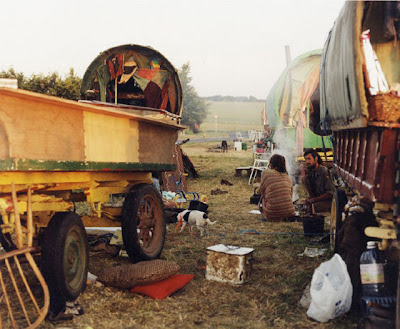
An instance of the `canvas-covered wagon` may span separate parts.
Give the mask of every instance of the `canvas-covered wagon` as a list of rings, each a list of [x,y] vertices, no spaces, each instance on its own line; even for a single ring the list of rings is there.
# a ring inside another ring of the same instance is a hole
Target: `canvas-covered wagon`
[[[348,1],[344,5],[329,35],[322,54],[320,84],[320,115],[313,117],[320,119],[311,126],[321,134],[331,134],[334,153],[334,170],[338,185],[332,202],[331,221],[331,246],[343,256],[353,284],[353,302],[359,305],[361,296],[360,257],[366,246],[368,240],[381,239],[378,247],[384,251],[387,261],[387,267],[384,274],[385,289],[382,298],[374,299],[373,304],[391,306],[396,299],[396,282],[398,278],[398,265],[399,257],[398,238],[400,177],[400,53],[398,45],[400,8],[398,1]],[[400,306],[397,302],[397,327],[400,322]],[[397,286],[397,301],[400,290]],[[365,310],[368,305],[361,305]]]
[[[299,56],[289,63],[269,92],[266,102],[266,114],[270,127],[276,130],[280,138],[285,141],[285,149],[296,149],[299,155],[303,155],[303,148],[322,148],[324,145],[329,148],[331,147],[329,139],[325,137],[322,138],[310,130],[310,125],[313,121],[309,117],[319,110],[319,79],[321,56],[322,50],[313,50]]]
[[[163,204],[159,193],[152,183],[152,177],[164,171],[174,170],[173,153],[179,130],[185,128],[179,124],[183,97],[177,72],[167,59],[158,52],[150,48],[133,45],[125,45],[108,50],[100,54],[89,67],[83,79],[81,93],[85,101],[77,102],[16,89],[0,88],[0,208],[1,222],[0,241],[7,253],[0,255],[0,260],[5,261],[23,249],[22,254],[41,251],[41,270],[50,288],[50,293],[67,300],[73,300],[84,290],[87,275],[88,255],[85,226],[122,226],[123,241],[128,255],[133,262],[158,258],[164,246],[166,224]],[[80,217],[75,213],[77,201],[87,202],[91,207],[91,213]]]
[[[332,133],[334,152],[334,168],[337,175],[355,192],[375,203],[376,209],[393,212],[385,214],[385,218],[397,219],[398,212],[400,180],[399,153],[400,111],[400,67],[398,59],[399,51],[396,39],[399,32],[396,21],[398,15],[396,2],[346,2],[329,35],[323,51],[321,66],[320,89],[321,104],[320,109],[320,122],[314,123],[313,127],[318,127],[319,133],[326,134]],[[332,220],[332,233],[337,232],[341,224],[341,215],[345,202],[344,192],[338,189],[333,201]],[[368,230],[372,236],[388,239],[396,238],[393,230],[375,230]],[[393,227],[393,223],[382,221]]]

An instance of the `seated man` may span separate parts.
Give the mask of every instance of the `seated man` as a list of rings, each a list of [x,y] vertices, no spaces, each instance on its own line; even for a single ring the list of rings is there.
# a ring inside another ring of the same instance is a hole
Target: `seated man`
[[[330,211],[332,198],[335,191],[334,186],[329,176],[328,169],[322,165],[322,160],[319,154],[313,149],[309,149],[304,152],[305,164],[305,173],[303,181],[307,190],[308,196],[306,200],[311,206],[313,213]]]

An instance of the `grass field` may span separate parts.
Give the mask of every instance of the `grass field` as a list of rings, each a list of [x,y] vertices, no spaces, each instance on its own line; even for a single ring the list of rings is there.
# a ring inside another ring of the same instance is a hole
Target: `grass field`
[[[188,181],[189,190],[205,194],[209,197],[209,216],[216,224],[210,227],[210,236],[200,238],[186,230],[182,233],[176,233],[174,224],[169,224],[167,228],[166,244],[161,258],[179,265],[183,274],[194,274],[194,279],[185,287],[166,299],[159,301],[123,290],[103,286],[89,285],[79,300],[85,310],[85,314],[70,321],[55,325],[45,322],[42,328],[80,328],[84,329],[109,328],[272,328],[357,328],[357,318],[350,314],[326,323],[318,323],[308,318],[305,310],[298,304],[304,289],[311,280],[314,269],[322,262],[330,258],[331,252],[324,257],[312,258],[300,256],[306,246],[312,246],[311,241],[302,235],[303,230],[301,222],[287,223],[262,222],[259,215],[249,214],[256,206],[250,204],[249,199],[253,192],[253,187],[248,185],[248,177],[234,177],[235,167],[250,165],[253,161],[251,151],[220,153],[208,152],[208,148],[215,143],[187,143],[184,147],[199,173],[201,178]],[[254,266],[249,280],[243,285],[235,285],[205,280],[206,248],[219,243],[254,248]],[[127,260],[102,254],[97,254],[90,257],[90,272],[95,274],[104,268],[128,263]],[[209,192],[217,188],[227,191],[227,194],[213,195]],[[233,186],[221,185],[221,179],[228,179]],[[251,230],[260,234],[243,234],[240,230]],[[329,245],[316,245],[320,248],[329,248]],[[330,224],[326,221],[326,231]]]
[[[265,103],[259,102],[214,102],[210,101],[208,109],[209,113],[206,119],[201,126],[200,130],[203,132],[215,132],[216,130],[222,132],[235,131],[262,130],[261,112]],[[217,115],[217,128],[216,126],[216,122],[215,115]]]

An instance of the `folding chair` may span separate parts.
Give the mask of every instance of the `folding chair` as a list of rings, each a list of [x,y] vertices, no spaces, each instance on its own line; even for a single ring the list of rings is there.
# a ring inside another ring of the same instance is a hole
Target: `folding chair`
[[[269,160],[263,159],[258,159],[256,158],[252,167],[251,172],[249,179],[249,183],[247,184],[251,185],[257,175],[258,170],[259,171],[261,172],[264,170],[268,168],[268,166]]]

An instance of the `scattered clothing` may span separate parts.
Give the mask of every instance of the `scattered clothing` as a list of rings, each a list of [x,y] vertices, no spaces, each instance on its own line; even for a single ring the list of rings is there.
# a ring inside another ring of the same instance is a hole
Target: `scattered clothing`
[[[92,255],[100,252],[104,252],[109,254],[113,256],[117,256],[118,255],[122,245],[122,243],[118,244],[115,243],[114,233],[107,233],[99,236],[97,235],[93,235],[87,234],[88,240],[88,244],[90,249],[88,254]],[[121,243],[122,241],[122,236],[121,238]],[[113,241],[113,243],[110,242]]]
[[[312,257],[310,258],[318,257],[322,256],[326,254],[327,250],[326,248],[321,249],[317,248],[306,247],[303,253],[297,255],[299,256],[303,256]]]
[[[311,303],[311,299],[310,288],[311,284],[308,284],[305,289],[303,293],[302,298],[300,299],[299,303],[303,308],[308,309]]]
[[[211,195],[215,195],[224,194],[228,193],[228,191],[221,190],[218,188],[214,190],[211,190]]]
[[[66,302],[66,309],[65,313],[68,313],[77,316],[83,315],[84,314],[84,310],[83,309],[79,304],[80,303],[74,302]]]
[[[71,302],[66,302],[65,305],[60,312],[55,312],[51,310],[49,312],[47,316],[47,320],[54,323],[63,321],[67,321],[71,320],[76,316],[80,316],[84,314],[84,310],[83,309],[79,304],[79,303],[73,301]]]
[[[102,242],[102,243],[97,244],[93,247],[90,250],[90,255],[101,252],[104,252],[111,255],[112,256],[116,256],[119,254],[121,247],[121,246],[107,244]]]
[[[221,181],[221,185],[225,185],[232,186],[233,184],[227,180],[223,179]]]

